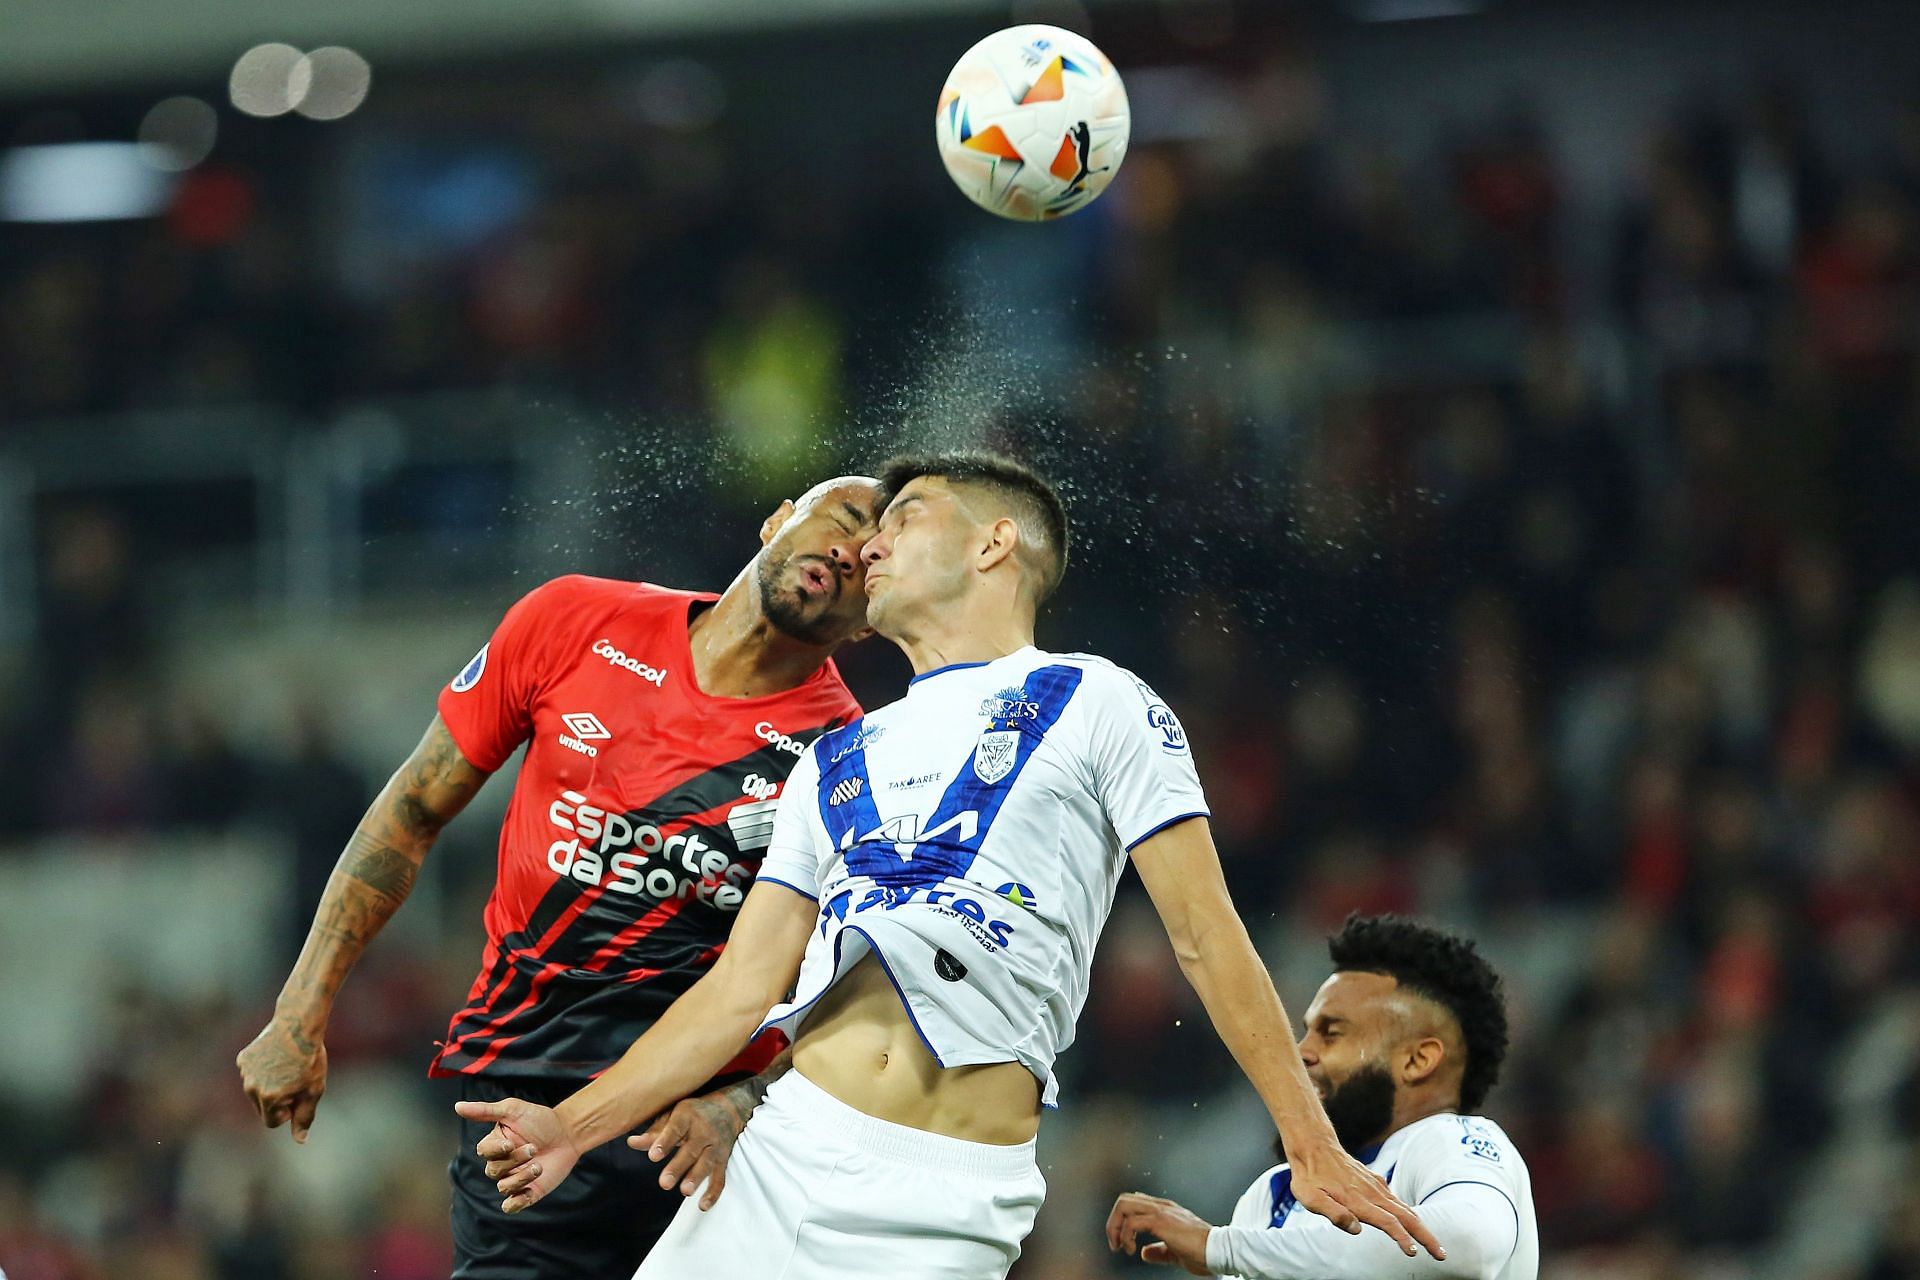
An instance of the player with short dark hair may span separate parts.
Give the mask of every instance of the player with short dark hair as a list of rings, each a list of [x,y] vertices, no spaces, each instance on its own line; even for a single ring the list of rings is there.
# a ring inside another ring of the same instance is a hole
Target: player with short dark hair
[[[694,1086],[761,1028],[793,1036],[792,1070],[771,1085],[733,1152],[726,1193],[708,1214],[686,1205],[638,1274],[675,1280],[828,1280],[1003,1276],[1018,1256],[1045,1194],[1033,1147],[1043,1106],[1056,1099],[1055,1056],[1071,1043],[1090,979],[1092,955],[1127,862],[1134,864],[1166,926],[1182,969],[1295,1152],[1299,1200],[1353,1232],[1370,1223],[1395,1251],[1433,1242],[1418,1217],[1337,1142],[1290,1040],[1285,1013],[1224,886],[1188,744],[1178,720],[1146,682],[1097,656],[1043,652],[1032,644],[1036,611],[1066,562],[1066,522],[1056,494],[1032,472],[999,458],[965,454],[902,459],[882,469],[886,508],[866,548],[869,623],[904,650],[916,673],[905,698],[820,738],[797,767],[779,808],[773,841],[724,957],[612,1069],[554,1109],[523,1100],[459,1104],[462,1115],[499,1125],[478,1147],[510,1210],[539,1205],[590,1152]]]
[[[606,1067],[720,956],[771,837],[778,792],[813,740],[861,712],[829,657],[841,643],[865,633],[862,546],[875,527],[875,481],[854,476],[826,482],[773,511],[760,528],[761,549],[721,596],[576,575],[547,582],[514,605],[473,660],[439,693],[438,716],[360,822],[327,885],[305,944],[266,1028],[237,1058],[244,1086],[269,1128],[288,1123],[303,1142],[327,1082],[324,1034],[337,992],[364,949],[406,898],[436,834],[525,743],[526,749],[500,835],[497,882],[486,907],[481,970],[432,1061],[432,1075],[460,1077],[466,1099],[530,1096],[558,1102]],[[509,1219],[468,1151],[487,1128],[464,1123],[452,1175],[455,1275],[460,1280],[591,1280],[630,1275],[682,1201],[646,1159],[617,1143],[595,1154],[569,1188],[534,1214]],[[779,1043],[769,1036],[715,1063],[701,1076],[737,1077],[763,1067]]]
[[[1032,566],[1025,580],[1031,583],[1035,607],[1045,603],[1061,583],[1069,562],[1069,534],[1066,513],[1056,490],[1030,467],[1014,459],[990,452],[900,455],[888,461],[881,469],[879,502],[881,511],[914,480],[935,475],[964,492],[989,494],[1010,510],[1020,529],[1018,553]]]
[[[1344,1148],[1379,1172],[1403,1199],[1419,1207],[1447,1255],[1412,1260],[1329,1230],[1323,1220],[1293,1213],[1292,1168],[1284,1163],[1260,1175],[1238,1202],[1228,1226],[1214,1227],[1172,1201],[1136,1192],[1119,1197],[1108,1223],[1109,1247],[1133,1253],[1142,1235],[1158,1237],[1139,1251],[1146,1261],[1177,1264],[1194,1274],[1223,1274],[1258,1280],[1363,1280],[1383,1276],[1534,1280],[1539,1266],[1538,1235],[1526,1166],[1501,1127],[1476,1113],[1500,1073],[1509,1038],[1501,981],[1471,940],[1394,916],[1355,916],[1328,943],[1335,969],[1308,1008],[1298,1052]],[[1284,1137],[1275,1150],[1285,1162]]]

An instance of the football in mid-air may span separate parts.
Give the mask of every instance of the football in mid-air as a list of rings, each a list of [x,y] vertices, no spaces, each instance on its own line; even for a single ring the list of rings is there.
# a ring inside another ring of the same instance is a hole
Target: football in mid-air
[[[942,161],[959,189],[981,207],[1010,219],[1032,221],[1061,217],[1083,208],[1105,189],[1124,159],[1130,132],[1130,111],[1121,78],[1111,63],[1089,40],[1060,27],[1032,24],[1006,28],[978,42],[957,61],[938,98],[936,134]]]

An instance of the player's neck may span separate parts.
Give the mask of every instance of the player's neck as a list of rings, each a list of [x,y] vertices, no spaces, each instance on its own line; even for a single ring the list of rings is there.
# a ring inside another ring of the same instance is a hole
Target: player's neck
[[[1381,1141],[1408,1126],[1435,1115],[1459,1112],[1457,1098],[1439,1095],[1423,1097],[1412,1097],[1402,1094],[1396,1103],[1393,1121],[1386,1134],[1382,1136]]]
[[[831,647],[807,644],[779,631],[759,608],[742,576],[713,606],[694,617],[689,625],[689,643],[696,685],[709,696],[742,698],[762,696],[795,688],[812,676],[830,656]]]
[[[908,659],[916,676],[954,665],[989,662],[1034,644],[1033,620],[1022,611],[978,608],[916,619],[916,625],[891,638]]]

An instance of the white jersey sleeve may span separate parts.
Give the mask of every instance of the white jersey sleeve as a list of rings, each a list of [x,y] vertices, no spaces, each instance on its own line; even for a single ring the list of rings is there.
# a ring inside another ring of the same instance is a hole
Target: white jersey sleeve
[[[784,785],[777,806],[771,840],[757,874],[757,881],[771,881],[816,899],[820,897],[822,875],[831,862],[831,844],[819,817],[819,766],[816,747],[805,751]]]
[[[1186,737],[1177,718],[1151,687],[1125,670],[1103,663],[1089,681],[1089,745],[1093,792],[1124,847],[1129,850],[1160,830],[1188,817],[1210,814]]]
[[[1249,1280],[1376,1280],[1388,1276],[1410,1280],[1497,1280],[1514,1251],[1519,1226],[1503,1196],[1486,1184],[1465,1183],[1443,1188],[1418,1209],[1422,1220],[1440,1242],[1446,1257],[1438,1260],[1422,1250],[1409,1259],[1386,1233],[1368,1227],[1357,1237],[1335,1230],[1313,1233],[1255,1226],[1214,1227],[1205,1246],[1207,1267],[1217,1274]]]
[[[1447,1115],[1433,1118],[1413,1132],[1400,1158],[1401,1177],[1394,1188],[1408,1204],[1415,1205],[1451,1185],[1477,1182],[1494,1188],[1516,1203],[1531,1194],[1525,1182],[1524,1166],[1506,1135],[1490,1122],[1476,1115]]]
[[[1503,1133],[1480,1117],[1446,1115],[1421,1122],[1399,1149],[1383,1159],[1394,1193],[1415,1208],[1448,1255],[1440,1261],[1422,1251],[1408,1259],[1385,1233],[1371,1229],[1351,1237],[1325,1220],[1295,1210],[1278,1226],[1272,1220],[1272,1170],[1261,1176],[1237,1205],[1230,1225],[1213,1229],[1207,1240],[1207,1266],[1219,1274],[1253,1280],[1372,1280],[1387,1275],[1417,1280],[1457,1277],[1492,1280],[1535,1275],[1531,1196],[1523,1164]]]

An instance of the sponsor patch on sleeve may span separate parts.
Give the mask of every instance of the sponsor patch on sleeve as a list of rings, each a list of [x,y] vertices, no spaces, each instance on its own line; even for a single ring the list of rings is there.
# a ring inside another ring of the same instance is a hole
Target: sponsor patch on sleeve
[[[1502,1164],[1502,1154],[1500,1146],[1486,1131],[1475,1125],[1463,1120],[1461,1142],[1468,1156],[1496,1164]]]

